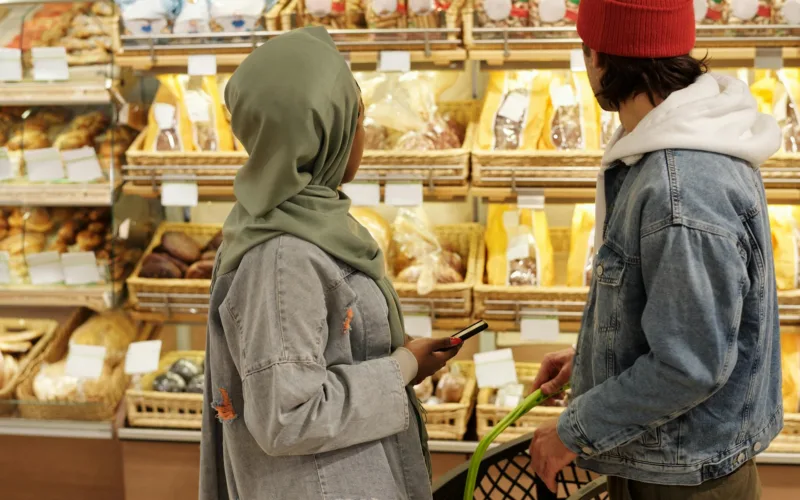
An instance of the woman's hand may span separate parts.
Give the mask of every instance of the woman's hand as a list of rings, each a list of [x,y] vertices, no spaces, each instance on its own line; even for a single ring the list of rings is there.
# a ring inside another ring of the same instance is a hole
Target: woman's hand
[[[569,382],[571,375],[573,362],[575,354],[575,349],[571,348],[551,353],[545,356],[538,373],[533,383],[533,390],[541,389],[544,394],[555,396],[544,404],[558,404],[560,389]]]
[[[449,337],[444,338],[421,338],[408,341],[404,346],[407,349],[413,354],[417,361],[418,368],[416,378],[412,381],[415,385],[421,383],[424,379],[433,374],[445,366],[446,362],[455,356],[459,351],[463,340]]]

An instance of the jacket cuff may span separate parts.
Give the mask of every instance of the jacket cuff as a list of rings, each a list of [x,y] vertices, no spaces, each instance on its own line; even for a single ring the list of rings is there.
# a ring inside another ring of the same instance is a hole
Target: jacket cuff
[[[410,384],[415,379],[418,372],[418,363],[412,352],[403,347],[399,347],[390,355],[397,361],[405,385]]]
[[[563,444],[574,453],[584,458],[588,458],[597,453],[580,426],[575,406],[572,404],[560,415],[557,426],[557,432]]]

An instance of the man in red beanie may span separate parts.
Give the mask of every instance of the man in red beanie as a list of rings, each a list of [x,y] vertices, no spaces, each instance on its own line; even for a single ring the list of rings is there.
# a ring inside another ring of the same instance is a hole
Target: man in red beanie
[[[690,56],[695,40],[694,0],[581,0],[578,21],[590,83],[603,110],[619,113],[621,127],[606,147],[597,184],[595,256],[592,281],[577,347],[552,354],[545,359],[533,387],[556,394],[570,378],[572,391],[568,406],[559,419],[536,430],[531,446],[532,466],[552,490],[557,472],[577,457],[579,466],[608,476],[612,500],[705,499],[747,500],[760,498],[760,484],[753,460],[782,429],[780,343],[776,288],[767,205],[759,165],[780,148],[780,130],[773,118],[760,113],[746,83],[731,77],[707,74],[705,64]]]

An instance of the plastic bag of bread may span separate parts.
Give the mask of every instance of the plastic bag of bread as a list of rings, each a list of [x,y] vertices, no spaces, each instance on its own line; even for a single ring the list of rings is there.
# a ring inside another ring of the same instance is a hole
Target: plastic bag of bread
[[[488,209],[487,226],[485,238],[488,256],[486,265],[488,284],[499,286],[552,286],[554,281],[553,251],[546,217],[543,210],[518,209],[515,205],[491,204]]]
[[[793,206],[786,206],[768,205],[770,222],[777,288],[781,290],[797,289],[800,285],[800,233],[797,222],[794,217]]]
[[[360,1],[354,0],[305,0],[304,4],[303,21],[305,26],[324,26],[333,29],[356,29],[364,27],[364,17],[363,8]]]
[[[591,204],[577,204],[574,211],[571,224],[570,247],[567,268],[567,286],[588,286],[591,281],[592,267],[595,251],[594,246],[595,224],[595,206]]]
[[[437,384],[435,394],[438,400],[443,403],[457,403],[461,400],[466,384],[467,380],[460,372],[457,365],[453,365],[450,370],[442,375]]]
[[[722,24],[727,24],[728,20],[729,10],[726,5],[724,0],[695,0],[694,4],[695,20],[697,24],[713,25]]]
[[[781,333],[781,340],[782,389],[784,411],[792,413],[800,412],[800,334],[792,333]]]
[[[174,22],[173,33],[177,34],[188,33],[206,33],[211,31],[210,26],[210,8],[207,0],[187,0],[182,2],[181,9]]]
[[[774,87],[772,102],[772,113],[782,130],[782,148],[784,152],[796,153],[800,152],[800,109],[798,105],[800,101],[800,72],[796,68],[779,70],[776,74],[777,78]]]
[[[192,151],[193,134],[190,120],[182,110],[179,86],[174,75],[165,75],[158,78],[160,84],[149,112],[147,130],[143,146],[144,151],[169,152]]]
[[[110,365],[105,364],[99,378],[94,380],[80,379],[65,374],[66,364],[66,359],[54,363],[42,365],[38,374],[34,377],[33,386],[33,393],[38,401],[63,402],[73,401],[78,402],[93,402],[103,400],[108,390],[108,384],[112,374]]]
[[[414,386],[414,390],[417,398],[420,402],[425,402],[430,399],[434,392],[434,386],[431,377],[426,377],[421,383]]]
[[[567,74],[555,74],[550,84],[550,101],[544,127],[538,149],[549,150],[600,150],[600,119],[597,105],[586,72],[571,72]]]
[[[478,27],[508,28],[520,28],[529,26],[530,20],[529,0],[475,0],[474,4],[475,14],[475,21]],[[501,35],[492,35],[492,38],[500,37]]]
[[[116,4],[120,5],[122,18],[126,34],[133,35],[148,35],[169,32],[169,24],[179,11],[181,4],[180,0],[117,0]],[[146,44],[146,40],[139,43]]]
[[[95,315],[75,330],[70,338],[70,345],[85,345],[106,346],[106,352],[105,363],[112,368],[124,360],[128,346],[135,338],[136,334],[135,326],[123,311],[114,311]]]
[[[449,2],[447,1],[441,2],[437,0],[407,0],[408,8],[408,13],[407,20],[409,28],[418,29],[430,29],[434,28],[447,27],[446,16],[447,11],[451,8],[459,8],[463,5],[464,1]],[[425,35],[411,35],[411,38],[422,39]]]
[[[385,260],[387,273],[391,276],[393,272],[389,264],[388,257],[390,254],[392,235],[391,228],[388,222],[376,212],[370,208],[352,206],[350,212],[354,219],[367,229],[380,248]]]
[[[530,25],[536,27],[562,27],[575,25],[577,21],[579,0],[530,0]]]
[[[772,11],[771,4],[772,0],[726,0],[726,6],[728,11],[727,24],[732,25],[770,25],[772,18]],[[765,31],[759,30],[760,31],[732,32],[736,35],[751,36],[760,34],[764,34]]]
[[[445,121],[438,115],[432,118],[422,130],[407,132],[400,137],[395,145],[395,149],[400,150],[412,151],[454,149],[461,148],[461,142],[455,130]]]
[[[800,0],[773,0],[773,11],[775,20],[774,24],[781,25],[797,26],[800,25]]]
[[[176,78],[181,95],[181,113],[187,117],[190,124],[192,141],[192,149],[196,151],[233,151],[233,143],[231,130],[226,121],[217,85],[213,77],[178,75]]]
[[[365,12],[367,27],[370,29],[402,29],[407,27],[406,8],[406,0],[365,0]]]
[[[262,12],[265,8],[265,4],[264,0],[209,0],[210,6],[211,27],[213,31],[220,32],[246,32],[253,31],[260,20]]]
[[[379,135],[385,137],[385,141],[390,147],[404,134],[411,131],[417,132],[425,129],[436,108],[435,96],[431,80],[423,76],[412,74],[405,75],[399,74],[387,74],[372,81],[370,100],[367,105],[365,121],[369,120],[371,129]],[[370,136],[369,132],[366,140],[371,141]]]
[[[478,134],[478,145],[483,150],[504,150],[535,149],[540,138],[544,127],[544,118],[548,102],[548,88],[551,76],[549,72],[527,71],[517,72],[491,72],[480,119]]]

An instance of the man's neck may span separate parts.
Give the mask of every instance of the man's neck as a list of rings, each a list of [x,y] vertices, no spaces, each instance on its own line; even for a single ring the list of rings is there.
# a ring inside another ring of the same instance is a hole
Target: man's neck
[[[619,109],[620,122],[626,132],[631,133],[635,128],[646,115],[655,108],[646,94],[640,94],[621,103]],[[660,99],[656,99],[656,105],[660,104],[664,100]]]

